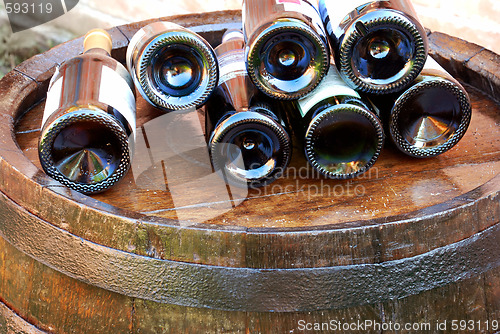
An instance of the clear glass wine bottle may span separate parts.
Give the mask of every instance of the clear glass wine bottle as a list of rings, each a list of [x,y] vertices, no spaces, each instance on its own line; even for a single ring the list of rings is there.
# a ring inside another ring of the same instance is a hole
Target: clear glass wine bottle
[[[132,75],[137,88],[145,100],[151,104],[166,111],[184,110],[198,107],[204,104],[217,86],[218,72],[218,67],[215,54],[209,43],[199,35],[179,25],[169,22],[154,22],[142,28],[134,35],[129,44],[126,57],[128,68]]]
[[[306,95],[318,85],[328,70],[329,66],[329,48],[327,39],[317,7],[317,3],[313,0],[243,0],[243,25],[246,44],[246,59],[248,72],[251,79],[260,90],[271,97],[279,99],[296,99]]]
[[[470,99],[464,87],[447,72],[433,59],[429,57],[421,74],[405,92],[392,95],[389,100],[384,101],[385,109],[381,106],[381,110],[389,114],[389,134],[398,149],[410,156],[424,158],[437,156],[449,150],[457,144],[465,134],[469,126],[472,114],[472,108]]]
[[[215,170],[222,175],[225,180],[232,184],[245,187],[258,187],[266,185],[275,180],[284,170],[288,164],[291,153],[290,139],[280,115],[273,108],[267,97],[259,92],[250,80],[245,67],[243,34],[239,31],[229,31],[224,35],[222,44],[215,49],[220,65],[220,77],[218,89],[214,95],[206,105],[206,130],[212,164]]]
[[[104,191],[122,179],[130,167],[135,140],[136,115],[134,90],[132,79],[125,67],[110,57],[112,44],[111,37],[106,31],[97,29],[89,32],[84,39],[84,53],[61,64],[52,77],[47,95],[39,144],[39,157],[42,167],[47,174],[65,185],[77,191],[88,194]]]

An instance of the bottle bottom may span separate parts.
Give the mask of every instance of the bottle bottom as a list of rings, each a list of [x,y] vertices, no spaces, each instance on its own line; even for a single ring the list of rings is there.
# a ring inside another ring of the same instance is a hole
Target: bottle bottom
[[[306,135],[306,157],[313,167],[326,176],[332,178],[343,179],[353,177],[366,171],[376,160],[382,147],[383,137],[381,123],[367,111],[360,112],[357,108],[344,108],[340,105],[322,112],[313,119]]]
[[[86,121],[84,122],[72,123],[65,127],[55,136],[52,148],[52,155],[55,168],[70,181],[85,184],[93,184],[101,182],[105,180],[117,170],[120,164],[121,157],[120,146],[121,148],[120,140],[111,130],[104,125],[97,122]]]
[[[287,100],[298,99],[313,90],[321,81],[328,70],[328,51],[327,46],[316,33],[306,24],[298,20],[289,18],[277,20],[266,29],[254,40],[250,42],[247,61],[247,68],[250,78],[259,89],[270,97]]]
[[[252,112],[241,112],[233,115],[223,122],[222,127],[215,130],[215,134],[211,142],[211,155],[212,163],[217,172],[221,173],[223,178],[229,183],[245,187],[259,187],[270,183],[287,165],[290,149],[285,140],[286,133],[277,124],[273,126],[267,125],[272,121],[265,116]],[[276,128],[282,132],[277,134]]]
[[[122,179],[129,169],[131,160],[130,156],[133,145],[124,128],[115,117],[105,112],[91,108],[83,108],[66,113],[54,120],[50,125],[44,128],[40,137],[39,148],[39,157],[43,170],[51,177],[72,189],[85,194],[91,194],[104,191]]]

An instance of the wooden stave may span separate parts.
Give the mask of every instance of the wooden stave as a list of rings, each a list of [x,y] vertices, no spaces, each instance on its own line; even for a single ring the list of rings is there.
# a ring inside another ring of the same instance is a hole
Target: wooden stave
[[[473,209],[466,214],[465,217],[457,218],[457,226],[466,221],[467,218],[473,217],[479,221],[482,221],[481,215],[487,215],[484,211],[493,210],[488,219],[483,220],[485,224],[478,226],[474,226],[474,229],[468,232],[471,236],[485,229],[498,223],[494,218],[498,219],[499,214],[498,203],[498,189],[499,182],[497,177],[481,187],[461,197],[447,203],[449,211],[458,210],[468,207],[473,207]],[[302,236],[308,236],[308,231],[292,230],[281,231],[278,229],[245,229],[241,230],[225,229],[223,233],[234,234],[246,234],[244,239],[239,239],[235,238],[234,244],[236,245],[243,241],[249,242],[248,234],[253,234],[259,236],[266,234],[272,235],[272,238],[281,237],[284,239],[283,244],[290,240],[290,236],[299,234]],[[17,73],[12,74],[11,77],[14,77],[20,80],[20,82],[24,88],[28,88],[28,98],[24,99],[18,99],[19,110],[25,110],[27,106],[31,105],[35,99],[39,99],[43,89],[39,89],[35,91],[29,87],[33,88],[33,79],[26,80],[25,75],[21,74],[21,78],[16,74],[24,73],[20,70],[27,70],[22,68],[16,70]],[[29,171],[34,179],[45,186],[60,191],[65,195],[74,196],[75,199],[80,200],[84,203],[90,200],[86,198],[79,198],[82,197],[75,193],[67,194],[68,192],[64,189],[58,188],[50,179],[48,180],[38,170],[31,168]],[[432,224],[436,222],[434,219],[443,219],[443,205],[433,209],[440,210],[440,215],[432,211],[433,207],[414,214],[421,217],[427,215],[428,220],[427,223]],[[352,228],[357,229],[370,229],[373,231],[377,229],[380,222],[368,222],[373,225],[364,226],[362,223],[354,223],[351,225],[339,227],[336,225],[333,231]],[[195,229],[199,229],[200,233],[199,235],[194,234],[190,237],[195,239],[202,236],[207,230],[211,232],[219,232],[220,227],[206,226],[196,226]],[[96,207],[102,210],[101,212],[111,211],[114,214],[121,214],[120,210],[114,209],[100,203],[91,203]],[[47,81],[50,76],[45,72],[41,71],[40,76],[32,75],[32,77],[40,78],[41,82],[37,83],[38,87],[46,85]],[[15,157],[19,157],[19,153],[14,150],[7,149],[2,151],[2,158],[4,155],[8,158],[15,159]],[[135,217],[133,214],[129,222],[131,225],[135,225],[136,221],[144,220],[144,217]],[[31,191],[22,192],[27,201],[31,194],[39,192],[44,190],[37,189],[36,191]],[[10,189],[8,180],[2,180],[1,184],[6,186],[1,189]],[[326,228],[328,229],[319,229],[320,234],[322,232],[326,235],[330,233],[333,230]],[[4,134],[0,141],[0,144],[3,149],[4,142],[8,142]],[[7,168],[8,174],[1,173],[4,175],[13,175],[13,179],[16,180],[16,175],[11,173],[13,171]],[[488,50],[481,50],[473,57],[471,59],[479,55],[483,52],[489,55]],[[367,257],[366,262],[371,263],[375,262],[374,257]],[[30,211],[38,215],[37,208],[33,206]],[[2,160],[0,168],[4,169],[6,161]],[[123,53],[123,48],[121,49],[115,49],[115,53]],[[245,267],[239,264],[230,263],[235,267]],[[12,123],[14,118],[3,117]],[[18,200],[21,199],[21,203],[23,203],[23,196],[14,198]],[[403,218],[409,219],[409,217],[399,217],[401,221],[406,221]],[[169,226],[169,228],[179,228],[170,222],[174,226]],[[363,231],[369,236],[370,232]],[[299,241],[307,242],[304,238]],[[151,223],[156,223],[156,221],[152,219]],[[190,230],[190,228],[185,228],[182,230]],[[211,264],[217,265],[219,263],[216,262]],[[467,238],[467,236],[461,236],[461,238]],[[75,46],[80,43],[75,42]],[[437,53],[437,57],[439,57],[440,53]],[[45,79],[41,80],[41,79],[44,75]],[[426,221],[423,217],[421,221]],[[266,248],[265,244],[261,247]],[[275,250],[278,254],[279,249]],[[494,89],[489,89],[493,92],[494,92]],[[317,234],[318,230],[313,232]],[[431,248],[427,251],[438,247]],[[480,82],[488,82],[484,80]],[[8,192],[9,195],[14,194]],[[267,241],[264,239],[263,243]],[[471,71],[469,68],[467,71]],[[315,240],[313,237],[311,240]],[[432,39],[433,34],[431,34]],[[123,43],[123,41],[118,43]]]
[[[158,328],[169,328],[171,332],[198,333],[202,332],[213,333],[219,332],[240,333],[268,332],[270,328],[276,328],[276,333],[297,329],[297,319],[305,319],[312,322],[336,320],[368,319],[382,322],[388,315],[392,321],[423,322],[447,319],[472,319],[476,321],[491,321],[500,317],[500,267],[470,278],[466,278],[448,285],[402,299],[394,300],[348,308],[308,312],[254,312],[224,311],[207,308],[186,307],[152,302],[137,298],[131,298],[90,285],[66,276],[26,255],[0,238],[0,257],[16,259],[7,266],[8,273],[7,282],[0,282],[1,300],[32,324],[49,332],[61,333],[90,331],[94,333],[127,332],[155,333],[159,332]],[[4,286],[10,284],[18,288],[5,293]],[[5,297],[10,297],[10,302],[5,302]],[[39,297],[33,299],[34,292]]]
[[[22,272],[30,279],[20,284],[21,289],[13,292],[16,305],[7,305],[32,324],[50,333],[64,333],[89,331],[95,333],[108,333],[112,332],[135,333],[181,332],[190,333],[266,333],[272,328],[275,333],[291,332],[297,330],[298,320],[313,322],[372,320],[379,322],[388,321],[413,323],[442,321],[448,319],[464,319],[476,321],[492,321],[500,317],[500,268],[488,272],[469,279],[461,280],[442,287],[403,299],[345,309],[326,310],[317,312],[231,312],[154,303],[139,299],[130,298],[92,286],[70,278],[38,262],[6,243],[0,237],[0,248],[11,258],[17,259],[12,264],[11,273]],[[41,294],[39,298],[29,301],[34,292]],[[2,333],[2,319],[5,315],[0,313],[0,333]],[[10,319],[14,312],[7,310],[7,315]],[[367,330],[366,333],[378,333],[373,330]],[[16,278],[20,275],[13,274],[10,279]],[[60,302],[54,304],[54,298]],[[56,305],[68,305],[62,307]]]

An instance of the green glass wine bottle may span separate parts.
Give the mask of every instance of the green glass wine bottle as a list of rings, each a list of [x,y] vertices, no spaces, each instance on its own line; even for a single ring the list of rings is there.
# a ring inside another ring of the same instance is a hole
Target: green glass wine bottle
[[[376,161],[382,149],[384,141],[384,133],[377,109],[370,103],[362,99],[358,93],[347,85],[341,78],[337,70],[332,66],[324,80],[316,89],[313,94],[289,104],[289,114],[293,121],[295,131],[303,138],[303,144],[306,158],[311,165],[322,174],[332,179],[346,179],[354,177],[367,171]]]

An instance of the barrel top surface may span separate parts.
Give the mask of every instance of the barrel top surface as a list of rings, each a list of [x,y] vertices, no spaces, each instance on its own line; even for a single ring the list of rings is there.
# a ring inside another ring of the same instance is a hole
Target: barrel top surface
[[[430,33],[431,55],[464,84],[472,100],[473,112],[471,124],[464,138],[451,151],[432,159],[409,158],[387,144],[374,167],[365,174],[352,180],[330,180],[319,177],[307,164],[300,150],[294,149],[292,162],[282,178],[265,188],[249,190],[226,186],[210,167],[207,150],[203,148],[203,113],[165,114],[152,107],[138,95],[137,108],[138,124],[136,154],[131,172],[115,187],[103,193],[89,197],[71,191],[45,175],[40,168],[37,147],[47,86],[57,64],[81,52],[81,38],[66,43],[33,58],[20,65],[0,81],[0,118],[0,191],[13,201],[41,219],[91,241],[141,255],[220,265],[248,266],[254,248],[264,253],[266,245],[271,245],[270,253],[287,250],[287,245],[311,239],[319,233],[329,233],[340,239],[349,231],[346,253],[351,257],[347,260],[332,260],[328,254],[323,254],[315,265],[345,264],[389,260],[422,253],[447,243],[459,241],[498,223],[498,193],[500,189],[500,105],[494,98],[499,86],[500,60],[498,56],[480,47],[440,33]],[[238,10],[173,17],[169,20],[192,27],[216,46],[225,29],[241,25]],[[128,42],[138,28],[154,20],[109,29],[114,41],[113,56],[123,63]],[[198,258],[191,246],[181,246],[167,250],[165,244],[171,242],[172,235],[179,235],[187,243],[206,242],[205,251],[217,253],[217,246],[226,249],[225,259]],[[386,240],[387,246],[382,255],[375,251],[368,239],[359,244],[359,253],[351,247],[364,232]],[[185,131],[193,131],[190,140],[182,145],[168,145]],[[390,248],[391,240],[400,245],[415,233],[421,242],[413,245]],[[263,240],[263,234],[271,234],[284,240],[282,244]],[[468,211],[468,216],[456,216],[456,210]],[[275,265],[287,267],[294,261],[292,255],[290,262]],[[157,245],[154,252],[144,244]]]
[[[185,115],[162,115],[139,96],[138,109],[138,126],[143,128],[138,133],[138,142],[134,164],[128,176],[112,189],[92,197],[102,202],[121,209],[176,222],[182,221],[192,224],[202,223],[253,228],[310,228],[338,224],[343,227],[348,223],[407,216],[414,212],[445,203],[469,192],[494,179],[500,170],[500,139],[497,126],[500,121],[500,107],[480,92],[468,87],[474,111],[469,130],[461,142],[450,151],[436,158],[422,159],[407,157],[392,147],[386,147],[374,167],[367,172],[352,180],[333,180],[322,178],[308,166],[301,151],[295,149],[290,167],[281,178],[269,186],[257,189],[243,189],[231,187],[229,192],[219,175],[213,174],[209,164],[208,152],[192,143],[196,150],[181,152],[177,155],[174,147],[168,147],[168,142],[180,143],[175,137],[181,134],[174,127],[184,128],[198,121],[198,129],[193,129],[193,135],[203,141],[199,114]],[[40,169],[37,147],[44,103],[42,102],[29,111],[18,123],[15,132],[17,141],[25,156]],[[165,139],[154,133],[167,126]],[[147,159],[152,155],[166,157],[166,160]],[[153,149],[141,145],[146,139]]]

